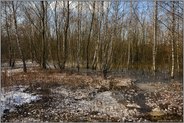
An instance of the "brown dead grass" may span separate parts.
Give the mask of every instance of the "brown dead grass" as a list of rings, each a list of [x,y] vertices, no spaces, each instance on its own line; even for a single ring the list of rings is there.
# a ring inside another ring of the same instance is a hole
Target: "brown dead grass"
[[[44,84],[63,84],[71,86],[79,87],[84,86],[95,86],[96,84],[100,84],[100,82],[102,79],[102,77],[97,77],[89,76],[84,74],[78,73],[72,73],[67,71],[61,72],[58,70],[44,70],[36,68],[31,70],[30,71],[29,69],[27,73],[21,72],[15,74],[11,76],[6,76],[6,74],[2,73],[1,82],[1,86],[4,87],[15,85],[34,85],[39,83]]]

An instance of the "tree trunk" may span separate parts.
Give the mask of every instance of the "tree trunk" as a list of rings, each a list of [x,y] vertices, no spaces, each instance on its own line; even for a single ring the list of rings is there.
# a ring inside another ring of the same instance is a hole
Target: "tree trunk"
[[[175,55],[174,47],[175,33],[175,4],[174,6],[175,2],[173,0],[172,5],[172,34],[171,49],[171,60],[172,58],[171,63],[171,79],[174,79],[174,75],[175,63],[175,58],[174,53]]]
[[[44,1],[41,1],[42,15],[42,68],[44,69],[48,68],[46,66],[46,46],[45,33],[45,8]]]
[[[176,44],[176,57],[177,69],[178,75],[180,71],[179,57],[179,45],[180,35],[179,30],[180,32],[180,25],[179,24],[180,20],[178,16],[178,19],[177,30],[178,32]],[[178,15],[179,13],[179,8],[178,10]],[[179,6],[179,2],[178,0],[178,4]]]
[[[86,62],[86,68],[89,69],[89,47],[91,36],[92,28],[95,14],[95,2],[94,0],[93,6],[93,10],[91,23],[88,37],[87,42],[86,53],[87,57],[86,55],[86,60],[87,64]]]
[[[77,69],[79,73],[80,65],[80,55],[81,43],[80,45],[81,41],[81,16],[82,12],[81,14],[82,10],[82,4],[81,6],[79,1],[78,4],[78,40],[77,45],[78,43],[77,48]]]
[[[7,6],[5,2],[5,7],[6,21],[6,30],[8,38],[9,48],[8,47],[9,51],[9,66],[13,68],[14,67],[13,60],[13,56],[14,52],[12,42],[11,40],[9,28],[8,20],[7,16],[8,18],[7,10]]]
[[[59,40],[58,27],[58,19],[57,10],[57,6],[58,2],[56,0],[55,7],[55,21],[56,35],[57,49],[57,59],[59,68],[62,69],[61,64],[60,57],[59,53],[60,55],[60,46],[61,48]]]
[[[156,69],[156,62],[155,64],[156,60],[155,62],[156,56],[156,49],[157,35],[157,9],[158,9],[157,5],[157,1],[155,1],[154,5],[155,3],[154,10],[155,8],[154,13],[154,33],[153,46],[153,74],[155,77]]]
[[[92,64],[92,69],[96,69],[98,62],[99,57],[98,59],[99,54],[98,56],[99,52],[99,47],[101,40],[101,28],[103,16],[103,0],[101,3],[101,10],[100,14],[101,12],[99,21],[98,34],[98,39],[96,44],[95,51]]]
[[[12,1],[12,5],[13,13],[14,20],[15,32],[16,40],[18,47],[19,51],[23,64],[23,71],[26,72],[27,72],[27,67],[26,66],[24,54],[21,47],[19,38],[18,34],[17,23],[16,12],[14,4],[14,1]]]
[[[103,78],[106,79],[107,79],[107,74],[109,69],[110,59],[111,61],[112,49],[112,39],[113,37],[112,32],[109,27],[109,18],[108,20],[109,9],[108,9],[104,18],[105,18],[105,20],[103,19],[105,23],[103,28],[105,33],[105,34],[102,41],[101,42],[101,69],[103,74]],[[109,37],[110,39],[107,38]]]
[[[131,38],[130,38],[132,34],[132,23],[133,19],[132,21],[132,15],[133,9],[132,0],[130,2],[130,16],[129,29],[129,33],[128,38],[129,36],[128,40],[129,38],[128,43],[128,52],[127,56],[128,54],[127,63],[127,69],[129,69],[130,62],[131,48]]]
[[[30,34],[32,48],[33,56],[38,63],[39,61],[39,57],[34,43],[34,37],[35,37],[34,32],[34,28],[32,24],[31,25],[31,36]],[[32,36],[33,38],[31,38]]]
[[[68,35],[69,21],[69,13],[70,15],[69,6],[69,1],[67,1],[67,14],[65,26],[64,33],[64,56],[63,54],[64,58],[62,68],[63,69],[65,69],[65,65],[68,55],[68,46],[67,41],[68,41],[67,37]]]

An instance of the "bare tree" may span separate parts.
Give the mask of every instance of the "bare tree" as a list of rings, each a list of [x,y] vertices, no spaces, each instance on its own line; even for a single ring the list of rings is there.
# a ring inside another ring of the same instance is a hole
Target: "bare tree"
[[[93,3],[93,8],[92,12],[93,10],[92,14],[92,18],[90,26],[90,28],[87,41],[86,52],[86,60],[87,64],[86,62],[86,68],[89,69],[89,47],[91,36],[94,19],[95,13],[95,0]]]
[[[133,19],[132,21],[133,17],[132,19],[133,7],[132,0],[130,2],[130,15],[129,28],[129,34],[128,38],[129,36],[128,45],[128,52],[127,56],[128,54],[127,63],[127,69],[129,69],[130,60],[131,50],[131,40],[130,36],[132,33],[132,23]]]
[[[80,56],[81,42],[81,37],[82,39],[81,32],[81,24],[82,10],[82,3],[78,2],[78,23],[77,21],[78,25],[78,40],[77,45],[78,43],[77,48],[77,67],[79,73],[80,65]]]
[[[8,38],[9,46],[9,65],[10,67],[14,67],[15,60],[14,57],[15,54],[14,49],[12,43],[11,35],[10,34],[11,32],[10,31],[11,25],[9,21],[8,22],[8,18],[12,17],[10,16],[8,16],[7,7],[8,7],[8,3],[6,1],[5,4],[5,8],[6,22],[6,30]]]
[[[153,46],[153,73],[155,77],[156,67],[156,59],[155,61],[156,57],[156,49],[157,35],[157,22],[158,18],[157,20],[158,12],[158,8],[157,1],[155,1],[154,4],[154,33]]]
[[[63,60],[62,69],[66,68],[65,67],[65,65],[68,55],[68,42],[67,44],[68,38],[67,40],[68,36],[69,22],[70,8],[69,1],[67,1],[67,12],[65,25],[64,30],[64,41],[63,45],[64,43],[63,48],[63,56],[64,56]]]
[[[101,7],[100,8],[102,9],[99,9],[100,17],[99,18],[98,33],[98,37],[95,48],[95,52],[93,58],[92,65],[92,69],[96,69],[99,59],[99,48],[100,50],[99,46],[101,42],[101,35],[102,31],[101,33],[102,21],[104,12],[103,11],[104,5],[103,7],[104,2],[102,1],[103,2],[99,2],[101,3]]]
[[[179,30],[180,32],[180,23],[179,25],[180,21],[180,17],[178,17],[177,22],[177,31],[178,33],[176,43],[176,56],[177,70],[178,74],[180,70],[179,56],[179,45],[180,35]],[[180,13],[179,8],[177,13],[179,16],[179,12]],[[177,1],[177,5],[179,6],[179,1]]]
[[[39,54],[39,52],[37,48],[36,47],[36,41],[33,41],[37,38],[38,38],[35,34],[35,32],[38,32],[39,34],[41,33],[41,29],[36,26],[38,25],[35,25],[34,20],[33,18],[32,20],[32,15],[33,15],[35,14],[31,13],[31,9],[28,7],[24,5],[23,8],[25,15],[24,13],[25,17],[25,18],[28,22],[29,27],[30,25],[30,30],[27,30],[30,32],[26,34],[28,35],[30,41],[31,49],[32,56],[32,60],[35,58],[36,61],[41,64],[39,57],[40,57]],[[41,18],[39,14],[37,17],[39,18]],[[40,20],[42,19],[38,19]]]
[[[108,2],[100,1],[97,5],[97,1],[81,3],[81,2],[62,1],[50,2],[43,1],[35,2],[8,2],[11,4],[3,4],[2,19],[2,51],[3,61],[8,60],[10,66],[13,66],[15,59],[20,57],[24,64],[26,59],[30,59],[39,63],[41,68],[46,69],[50,62],[54,63],[56,69],[59,65],[60,70],[64,69],[66,65],[71,65],[76,67],[78,71],[83,67],[95,69],[99,69],[104,77],[105,79],[107,70],[116,69],[122,69],[126,68],[130,70],[132,69],[147,70],[152,72],[154,76],[158,70],[166,69],[170,71],[171,78],[174,78],[176,69],[180,74],[182,63],[182,28],[181,30],[183,20],[182,15],[183,10],[181,7],[181,2],[169,2],[163,1],[145,2],[131,1],[118,1]],[[151,19],[149,15],[151,13],[154,15]],[[20,7],[17,3],[22,3]],[[143,5],[145,8],[140,9]]]
[[[112,37],[112,30],[110,30],[109,21],[109,9],[107,6],[107,10],[105,15],[104,15],[105,17],[103,18],[104,26],[103,28],[104,32],[104,36],[100,44],[101,44],[101,67],[103,78],[105,79],[107,78],[107,74],[109,67],[110,62],[108,65],[108,61],[109,63],[111,58],[112,52],[112,42],[113,44]],[[102,4],[103,6],[103,3]]]
[[[46,65],[46,43],[45,34],[46,36],[45,29],[45,13],[46,15],[45,8],[45,2],[43,1],[41,1],[42,15],[41,24],[42,22],[42,66],[45,70],[47,68]]]
[[[23,51],[21,47],[18,33],[17,22],[17,17],[16,12],[17,14],[15,4],[13,0],[12,2],[12,7],[14,20],[15,32],[16,40],[18,47],[19,51],[23,64],[23,71],[26,72],[27,72],[26,62],[25,61],[25,57]]]
[[[171,63],[171,78],[174,79],[174,75],[175,63],[175,51],[174,47],[175,35],[175,3],[173,0],[172,5],[172,33],[171,48],[171,60],[172,58]]]
[[[59,40],[59,35],[58,22],[58,18],[57,9],[58,1],[55,1],[55,10],[54,8],[55,14],[55,29],[56,35],[57,49],[57,59],[59,68],[62,69],[61,66],[60,54],[60,50],[61,44]]]

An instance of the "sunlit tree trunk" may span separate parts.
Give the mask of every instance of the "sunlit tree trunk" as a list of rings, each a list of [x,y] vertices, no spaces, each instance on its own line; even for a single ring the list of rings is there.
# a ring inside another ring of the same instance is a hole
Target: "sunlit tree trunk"
[[[174,47],[175,35],[175,3],[173,0],[172,5],[172,33],[171,48],[171,78],[174,79],[174,75],[175,63],[175,51]]]
[[[101,4],[101,7],[99,8],[101,8],[99,12],[100,14],[99,24],[98,29],[98,37],[95,49],[95,51],[92,64],[92,69],[96,69],[99,59],[99,47],[101,40],[101,28],[103,16],[103,1],[99,4]]]

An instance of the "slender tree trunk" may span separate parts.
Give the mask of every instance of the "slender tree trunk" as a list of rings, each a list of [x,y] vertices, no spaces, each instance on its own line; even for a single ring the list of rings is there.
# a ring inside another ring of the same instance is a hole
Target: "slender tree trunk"
[[[113,39],[114,37],[112,32],[112,35],[110,39],[110,43],[108,45],[107,52],[108,50],[107,54],[108,52],[107,57],[107,59],[105,63],[105,64],[108,64],[106,66],[108,66],[109,63],[109,67],[110,65],[112,62],[111,62],[113,54]]]
[[[146,62],[145,53],[145,46],[144,48],[146,39],[145,33],[146,31],[144,25],[142,28],[143,37],[141,46],[143,46],[141,48],[143,57],[142,55],[141,65],[142,64],[144,64],[145,60]],[[145,71],[145,68],[144,69]]]
[[[68,38],[67,40],[68,35],[69,21],[69,16],[70,12],[69,7],[69,1],[67,1],[67,14],[65,26],[64,33],[64,58],[63,62],[62,69],[65,69],[65,64],[67,60],[68,54],[68,43],[67,45]]]
[[[26,66],[24,54],[21,47],[19,38],[18,33],[17,23],[16,12],[14,4],[14,1],[12,1],[12,5],[13,13],[14,20],[15,32],[16,40],[18,47],[19,51],[23,64],[23,71],[26,72],[27,72],[27,67]]]
[[[100,32],[99,30],[97,42],[96,44],[95,51],[93,58],[92,65],[92,69],[96,69],[97,64],[98,60],[98,53],[100,40]]]
[[[107,77],[107,73],[109,69],[109,66],[111,62],[110,62],[112,54],[112,41],[113,37],[111,36],[113,36],[112,32],[109,28],[109,22],[108,24],[109,18],[108,20],[109,15],[108,17],[109,13],[109,9],[108,9],[104,18],[105,18],[105,22],[104,20],[105,23],[103,29],[105,33],[105,34],[102,41],[101,42],[101,65],[102,63],[101,68],[103,74],[103,78],[106,79]],[[107,38],[109,37],[110,39]]]
[[[175,3],[173,0],[172,5],[172,34],[171,49],[171,60],[172,58],[171,63],[171,78],[174,79],[174,75],[175,63],[175,58],[174,53],[175,55],[174,47],[175,33]]]
[[[89,69],[89,47],[91,36],[92,28],[95,14],[95,2],[94,0],[93,6],[93,10],[91,23],[88,37],[87,42],[86,53],[87,57],[86,55],[86,60],[87,64],[86,62],[86,68]]]
[[[108,13],[106,13],[106,16],[104,13],[104,18],[102,19],[103,23],[103,27],[102,25],[103,29],[103,34],[102,32],[103,36],[102,34],[100,42],[99,57],[99,66],[100,70],[102,70],[105,59],[104,54],[106,49],[105,46],[105,42],[107,41],[108,31]]]
[[[77,69],[79,73],[80,65],[80,55],[81,43],[80,45],[81,41],[81,16],[82,8],[82,4],[81,6],[79,1],[78,4],[78,40],[77,45],[78,43],[77,48]]]
[[[98,59],[99,54],[98,56],[99,52],[99,47],[101,40],[101,28],[103,16],[103,0],[101,3],[101,10],[100,14],[101,12],[99,22],[98,34],[98,38],[97,43],[95,49],[95,51],[92,64],[92,69],[96,69],[98,62],[99,57]]]
[[[155,77],[156,69],[156,60],[155,62],[156,56],[156,49],[157,35],[157,1],[155,1],[154,5],[155,3],[154,10],[155,8],[154,13],[154,33],[153,46],[153,73]]]
[[[30,50],[30,55],[32,63],[33,63],[34,59],[34,53],[32,41],[31,33],[27,33],[29,34],[27,35],[29,39],[29,43],[30,47],[29,46]]]
[[[182,66],[181,70],[182,68],[183,77],[184,75],[184,71],[183,73],[184,67],[183,63],[184,55],[183,50],[184,52],[183,48],[184,49],[183,41],[184,39],[183,40],[184,35],[184,31],[183,33],[184,27],[184,23],[183,19],[184,21],[184,17],[182,20],[181,18],[181,29],[182,27],[181,31],[182,29],[181,34],[181,42],[182,48],[181,46],[182,50],[182,54],[183,53],[181,62],[182,62],[181,66]],[[184,7],[184,3],[183,1],[183,5]]]
[[[55,30],[56,34],[57,50],[57,59],[59,68],[62,69],[61,64],[60,57],[59,53],[60,55],[60,46],[61,48],[59,40],[58,27],[58,19],[57,10],[57,6],[58,2],[56,0],[55,7],[55,27],[56,29],[55,28],[56,32]]]
[[[180,20],[178,16],[178,19],[177,30],[178,32],[176,44],[176,57],[177,69],[178,75],[180,71],[179,57],[179,45],[180,35],[179,31],[180,31],[179,27],[180,28],[179,24]],[[178,15],[179,13],[179,8],[178,10]],[[179,6],[179,2],[178,0],[178,4]]]
[[[38,63],[39,61],[39,57],[35,46],[34,39],[35,35],[34,32],[34,28],[32,24],[31,25],[31,36],[30,34],[32,48],[33,56]],[[32,37],[34,38],[31,38]]]
[[[46,69],[46,44],[45,35],[46,37],[45,28],[45,8],[44,1],[41,1],[42,15],[42,68],[45,69]]]
[[[9,51],[9,65],[10,67],[14,67],[13,60],[12,62],[13,58],[13,54],[14,52],[11,39],[10,34],[9,27],[10,25],[8,24],[8,20],[7,16],[8,18],[7,10],[7,6],[5,2],[5,7],[6,21],[6,30],[8,38],[9,48],[8,47]]]
[[[129,29],[129,34],[128,38],[129,36],[128,40],[129,38],[128,43],[128,52],[127,56],[128,54],[127,63],[127,69],[129,69],[130,62],[131,48],[131,38],[130,38],[132,34],[132,23],[133,19],[132,21],[132,15],[133,9],[132,0],[130,2],[130,16]]]

